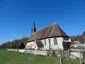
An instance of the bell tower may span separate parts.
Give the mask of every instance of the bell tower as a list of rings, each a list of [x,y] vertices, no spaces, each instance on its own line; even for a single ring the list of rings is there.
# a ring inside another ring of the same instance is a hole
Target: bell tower
[[[32,27],[31,31],[31,35],[33,35],[36,31],[36,27],[34,21]]]

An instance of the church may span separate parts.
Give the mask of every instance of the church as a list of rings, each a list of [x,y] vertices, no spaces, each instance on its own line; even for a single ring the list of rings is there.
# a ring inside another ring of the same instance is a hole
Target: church
[[[33,25],[32,28],[32,34],[28,41],[27,42],[26,47],[25,45],[25,49],[34,50],[61,50],[59,49],[64,50],[68,50],[70,48],[71,38],[60,28],[58,24],[54,23],[38,31],[36,31],[36,27],[34,23]]]

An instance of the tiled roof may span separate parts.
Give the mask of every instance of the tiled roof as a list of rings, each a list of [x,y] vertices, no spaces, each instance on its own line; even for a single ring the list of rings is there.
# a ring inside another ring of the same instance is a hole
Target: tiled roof
[[[36,32],[30,37],[28,41],[32,41],[38,39],[48,38],[53,37],[59,37],[63,36],[61,37],[68,36],[56,23],[53,23],[53,24],[47,27],[40,30]]]

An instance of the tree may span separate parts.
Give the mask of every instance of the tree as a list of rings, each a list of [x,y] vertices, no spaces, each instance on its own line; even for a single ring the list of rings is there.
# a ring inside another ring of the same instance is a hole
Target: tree
[[[12,42],[6,42],[1,45],[1,48],[19,48],[22,43],[22,41],[25,46],[27,42],[26,42],[29,38],[28,37],[24,37],[24,38],[19,39],[11,41]]]

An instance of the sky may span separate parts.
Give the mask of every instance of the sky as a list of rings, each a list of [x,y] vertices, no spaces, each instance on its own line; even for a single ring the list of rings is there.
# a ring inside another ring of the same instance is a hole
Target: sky
[[[37,29],[37,30],[41,30],[40,29],[49,25],[51,25],[51,24],[56,22],[64,31],[65,32],[70,36],[75,35],[80,35],[84,30],[85,32],[85,0],[0,0],[0,44],[5,43],[3,42],[11,41],[17,39],[19,39],[23,37],[30,37],[31,33],[31,28],[34,21]]]

